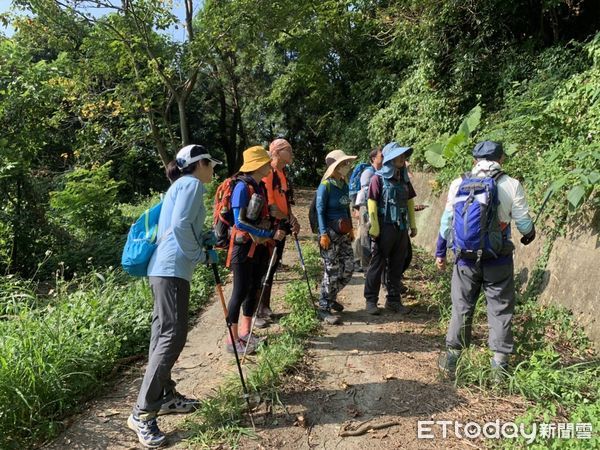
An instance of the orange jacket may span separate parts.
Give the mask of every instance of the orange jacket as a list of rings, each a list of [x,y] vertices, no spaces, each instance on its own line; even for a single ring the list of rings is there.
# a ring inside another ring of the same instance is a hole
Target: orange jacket
[[[262,180],[266,187],[267,191],[268,203],[270,210],[275,205],[279,211],[286,216],[289,216],[290,212],[288,197],[288,183],[284,170],[272,169],[268,175]]]

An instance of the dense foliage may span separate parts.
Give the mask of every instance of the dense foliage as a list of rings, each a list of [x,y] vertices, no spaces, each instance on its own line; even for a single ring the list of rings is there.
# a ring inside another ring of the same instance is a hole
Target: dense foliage
[[[578,211],[597,213],[600,175],[600,3],[595,0],[226,0],[185,1],[185,19],[180,25],[169,0],[12,0],[14,10],[0,15],[0,24],[11,22],[16,31],[10,38],[0,34],[0,242],[0,345],[5,363],[0,366],[0,403],[12,405],[9,415],[0,411],[0,430],[9,438],[31,437],[30,428],[46,434],[79,397],[67,393],[70,389],[81,396],[107,372],[116,359],[136,352],[147,337],[148,291],[141,283],[125,283],[108,267],[117,266],[127,227],[154,194],[169,187],[162,169],[184,143],[201,143],[226,162],[220,177],[239,169],[243,148],[283,136],[291,141],[297,157],[291,172],[297,183],[312,185],[319,179],[326,152],[336,148],[365,157],[370,148],[394,139],[414,147],[413,163],[418,169],[438,171],[440,186],[470,165],[469,150],[478,139],[502,139],[510,155],[506,169],[523,181],[536,207],[549,196],[546,212],[555,224],[572,222]],[[28,378],[45,381],[22,389],[16,381]],[[209,283],[198,282],[203,299]],[[175,36],[165,31],[180,26]],[[63,287],[73,278],[73,288]],[[69,345],[70,352],[56,350]]]
[[[504,140],[514,154],[509,168],[526,182],[535,199],[541,199],[553,180],[558,203],[574,207],[597,202],[599,106],[599,53],[600,5],[592,0],[479,1],[433,0],[308,0],[300,1],[210,0],[187,3],[185,20],[180,25],[169,2],[158,0],[131,1],[15,0],[13,12],[0,16],[17,30],[11,38],[0,37],[0,116],[4,125],[0,139],[0,188],[5,199],[0,212],[0,270],[31,276],[49,249],[53,264],[66,260],[70,271],[80,270],[89,256],[108,264],[116,262],[115,246],[126,230],[116,211],[118,202],[135,203],[138,195],[167,188],[160,165],[165,165],[183,143],[201,142],[227,162],[224,171],[231,173],[239,167],[244,147],[285,135],[296,149],[297,162],[292,173],[299,183],[314,183],[326,152],[337,147],[364,156],[370,147],[393,139],[415,146],[415,162],[425,169],[442,168],[442,182],[469,164],[468,150],[476,140],[488,137]],[[478,116],[469,130],[460,123],[477,106]],[[105,217],[93,217],[81,209],[90,201],[92,211]],[[174,34],[164,32],[175,26],[184,29]]]

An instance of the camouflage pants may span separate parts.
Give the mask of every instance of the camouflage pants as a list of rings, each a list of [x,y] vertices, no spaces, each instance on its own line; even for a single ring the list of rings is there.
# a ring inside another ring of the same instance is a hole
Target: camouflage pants
[[[334,301],[336,301],[338,292],[346,286],[352,277],[354,266],[354,259],[352,245],[348,235],[340,235],[329,229],[328,234],[331,240],[331,244],[329,249],[325,250],[321,248],[320,252],[324,262],[324,273],[321,285],[321,289],[319,303],[319,308],[329,308]]]

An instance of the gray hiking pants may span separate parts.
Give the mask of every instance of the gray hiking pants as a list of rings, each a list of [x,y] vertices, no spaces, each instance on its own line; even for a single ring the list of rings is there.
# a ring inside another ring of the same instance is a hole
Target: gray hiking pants
[[[171,378],[171,370],[183,349],[187,337],[190,288],[190,283],[186,280],[174,277],[149,277],[150,284],[154,300],[148,363],[138,396],[137,403],[133,410],[134,415],[150,418],[156,415],[162,404],[172,398],[176,383]]]
[[[507,354],[512,353],[513,349],[512,320],[515,302],[515,291],[513,273],[513,262],[503,265],[477,267],[454,265],[451,285],[452,315],[446,339],[447,348],[461,349],[468,346],[471,340],[472,322],[477,300],[482,287],[487,303],[487,311],[489,331],[489,347],[492,351]]]

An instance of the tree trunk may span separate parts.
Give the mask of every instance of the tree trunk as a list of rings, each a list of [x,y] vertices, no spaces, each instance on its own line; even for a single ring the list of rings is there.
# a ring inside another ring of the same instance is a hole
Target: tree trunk
[[[230,148],[232,155],[233,165],[230,169],[232,173],[237,171],[241,165],[241,158],[239,154],[237,144],[238,117],[234,109],[232,116],[232,122],[229,131],[229,138]]]
[[[218,90],[219,105],[220,109],[219,114],[219,136],[221,147],[225,153],[228,175],[232,175],[236,169],[236,150],[235,145],[232,146],[227,134],[227,106],[225,94],[221,85]]]
[[[186,109],[186,96],[180,96],[177,100],[180,127],[181,135],[181,142],[183,147],[191,143],[190,140],[187,118],[185,109]]]
[[[155,142],[156,147],[164,167],[166,169],[168,164],[172,159],[168,153],[163,143],[159,130],[157,126],[152,112],[148,112],[147,115],[151,128],[152,135]]]

